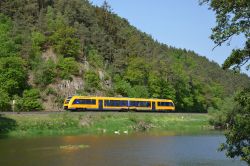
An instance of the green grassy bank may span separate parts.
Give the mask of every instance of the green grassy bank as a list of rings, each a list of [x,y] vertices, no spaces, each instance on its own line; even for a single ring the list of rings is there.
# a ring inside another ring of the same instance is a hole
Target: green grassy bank
[[[0,117],[0,135],[16,136],[39,135],[45,135],[76,134],[128,134],[138,132],[167,132],[188,133],[208,131],[212,129],[208,122],[209,115],[205,114],[185,114],[177,113],[173,114],[165,113],[126,113],[110,112],[106,113],[88,112],[83,112],[79,113],[71,113],[49,114],[2,114]]]

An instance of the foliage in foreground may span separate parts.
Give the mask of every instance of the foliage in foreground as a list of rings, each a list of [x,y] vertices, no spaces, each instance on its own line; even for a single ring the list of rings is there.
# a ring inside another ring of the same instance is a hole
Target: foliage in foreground
[[[243,34],[245,38],[245,47],[241,49],[234,49],[229,57],[225,61],[223,65],[223,69],[227,69],[231,67],[236,71],[240,70],[242,66],[246,65],[246,69],[250,69],[249,59],[250,61],[250,11],[250,5],[249,0],[241,0],[237,1],[225,0],[201,0],[201,3],[207,3],[212,10],[215,11],[217,24],[212,30],[213,32],[211,38],[217,46],[220,46],[227,41],[229,45],[232,37],[241,34]],[[250,165],[250,103],[250,89],[244,89],[236,96],[235,100],[236,106],[228,112],[225,112],[225,116],[224,120],[227,125],[228,131],[225,135],[227,140],[226,139],[226,143],[222,144],[221,150],[226,150],[227,156],[233,158],[238,156],[245,161]]]
[[[250,4],[248,0],[240,0],[236,1],[226,0],[199,0],[203,3],[208,3],[210,7],[216,14],[216,19],[217,25],[212,29],[212,33],[211,38],[217,46],[221,46],[224,42],[228,42],[229,45],[232,37],[241,34],[243,34],[245,38],[245,47],[242,49],[234,49],[229,57],[224,61],[223,68],[226,69],[232,67],[236,70],[240,70],[243,65],[246,65],[246,68],[249,69],[250,65],[248,61],[250,60],[250,32],[249,28],[250,26],[250,22],[249,18],[250,16],[249,12],[250,8]]]
[[[235,100],[237,105],[236,106],[233,110],[232,112],[228,112],[226,115],[228,116],[225,122],[228,124],[228,130],[225,135],[227,139],[225,143],[221,145],[221,150],[225,150],[227,151],[226,155],[232,158],[240,156],[242,160],[246,161],[249,165],[250,163],[250,111],[250,89],[245,89],[245,90],[241,92],[236,96]]]

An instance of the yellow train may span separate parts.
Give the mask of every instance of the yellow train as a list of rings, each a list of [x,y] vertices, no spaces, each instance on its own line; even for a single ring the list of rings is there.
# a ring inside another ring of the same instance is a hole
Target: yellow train
[[[112,97],[101,97],[81,96],[72,96],[65,99],[64,104],[64,109],[72,111],[86,110],[111,111],[131,111],[129,110],[136,111],[175,111],[175,106],[172,100],[166,99],[154,99],[134,98]]]

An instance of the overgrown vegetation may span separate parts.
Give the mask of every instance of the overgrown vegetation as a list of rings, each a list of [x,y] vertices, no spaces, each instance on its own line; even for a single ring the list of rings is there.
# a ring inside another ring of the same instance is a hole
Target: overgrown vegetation
[[[158,132],[171,131],[178,133],[183,133],[208,132],[213,128],[208,123],[208,115],[204,114],[168,114],[146,113],[121,113],[117,114],[109,113],[76,113],[72,114],[66,113],[61,114],[52,114],[48,115],[44,114],[43,115],[35,114],[13,114],[1,116],[0,117],[4,121],[0,121],[1,128],[5,129],[1,134],[13,135],[18,136],[36,134],[64,134],[74,133],[99,134],[130,134],[135,132],[139,132],[158,131]],[[13,124],[11,127],[9,123]]]
[[[20,4],[18,0],[0,0],[0,89],[4,98],[0,100],[0,111],[6,111],[10,109],[10,101],[19,97],[22,101],[26,100],[24,94],[25,90],[38,89],[41,96],[46,96],[44,89],[55,87],[63,80],[73,81],[75,77],[82,82],[82,89],[73,89],[68,93],[49,93],[56,98],[66,95],[74,95],[75,90],[85,95],[100,95],[156,98],[169,98],[174,100],[177,111],[192,112],[206,112],[209,107],[217,108],[225,98],[230,96],[250,83],[248,76],[240,74],[234,75],[232,71],[222,71],[219,65],[186,49],[179,49],[159,43],[129,24],[128,21],[117,16],[106,2],[102,7],[93,6],[86,0],[43,0],[39,1],[27,0]],[[39,106],[29,107],[24,106],[28,110],[38,110],[44,108]],[[61,98],[52,102],[61,102]],[[39,100],[39,102],[45,102],[49,100]]]
[[[16,98],[16,102],[15,107],[16,105],[15,111],[38,111],[43,109],[41,99],[40,93],[38,89],[32,89],[28,90],[24,90],[22,97],[23,98],[21,98],[17,96]]]

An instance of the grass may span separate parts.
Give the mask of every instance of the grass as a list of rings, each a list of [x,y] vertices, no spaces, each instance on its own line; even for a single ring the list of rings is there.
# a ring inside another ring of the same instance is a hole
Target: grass
[[[184,133],[199,132],[208,131],[213,127],[209,125],[209,115],[205,114],[185,114],[177,113],[173,114],[163,113],[139,113],[131,112],[127,113],[109,112],[103,112],[99,113],[95,112],[81,112],[79,113],[71,113],[49,114],[7,114],[0,116],[0,134],[4,135],[13,136],[42,135],[52,135],[83,134],[126,134],[138,132],[158,132],[173,131],[179,133]]]

